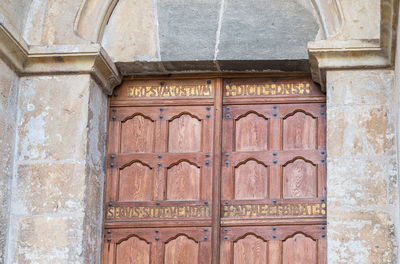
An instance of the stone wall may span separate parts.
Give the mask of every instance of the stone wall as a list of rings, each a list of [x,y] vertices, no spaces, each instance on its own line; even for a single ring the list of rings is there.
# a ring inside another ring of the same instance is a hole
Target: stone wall
[[[0,263],[4,263],[6,252],[6,244],[8,232],[10,201],[10,190],[11,182],[14,170],[14,152],[16,129],[17,107],[17,94],[18,78],[12,70],[0,60]]]

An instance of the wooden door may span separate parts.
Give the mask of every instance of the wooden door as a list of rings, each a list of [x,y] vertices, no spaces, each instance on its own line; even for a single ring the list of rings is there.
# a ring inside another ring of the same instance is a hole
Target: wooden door
[[[264,263],[302,263],[306,264],[319,263],[326,263],[326,237],[325,222],[326,206],[325,199],[326,195],[325,136],[326,131],[325,104],[311,101],[321,95],[315,87],[302,80],[286,80],[276,81],[261,78],[252,80],[244,79],[225,80],[224,89],[223,142],[222,152],[223,156],[221,187],[221,264]]]
[[[270,78],[237,78],[233,79],[213,78],[168,78],[163,80],[149,79],[127,80],[117,89],[110,100],[107,169],[105,186],[103,263],[236,263],[326,263],[326,221],[325,112],[324,97],[309,79],[288,78],[277,81]]]

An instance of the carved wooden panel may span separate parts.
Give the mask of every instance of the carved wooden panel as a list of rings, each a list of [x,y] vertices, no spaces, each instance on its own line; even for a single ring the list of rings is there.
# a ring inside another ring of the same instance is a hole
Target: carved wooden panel
[[[188,264],[197,264],[198,260],[199,246],[197,242],[183,235],[178,236],[178,237],[171,240],[167,242],[165,246],[164,261],[165,264],[173,264],[177,263]]]
[[[238,241],[234,242],[234,247],[233,251],[234,257],[234,264],[243,264],[248,263],[261,264],[265,264],[268,262],[267,255],[267,242],[262,239],[257,237],[252,234],[250,234],[242,238],[241,237]]]
[[[283,260],[283,264],[304,264],[302,263],[316,264],[318,257],[318,252],[317,241],[315,241],[311,238],[306,236],[300,233],[289,238],[283,242],[283,248],[282,252]]]
[[[261,164],[254,160],[249,160],[244,163],[238,165],[235,169],[235,199],[239,200],[248,199],[266,199],[268,196],[268,168],[263,164]]]
[[[169,121],[169,152],[197,152],[201,151],[202,127],[202,122],[195,117],[188,114],[184,114]]]
[[[293,113],[283,119],[283,149],[288,150],[297,149],[301,150],[312,149],[316,149],[317,137],[317,123],[316,118],[311,115],[300,110]]]
[[[137,264],[150,264],[150,243],[146,241],[134,236],[117,244],[116,247],[116,263]]]
[[[148,117],[141,115],[135,115],[122,122],[121,123],[121,152],[124,153],[135,152],[139,153],[152,152],[154,151],[154,139],[155,129],[154,124],[155,122]]]
[[[283,198],[312,198],[317,197],[317,170],[316,165],[310,162],[300,158],[291,161],[287,164],[283,166]]]
[[[200,197],[200,168],[186,161],[183,161],[179,163],[168,169],[167,176],[167,200],[198,200]]]
[[[119,171],[119,200],[124,201],[148,201],[152,200],[153,196],[153,191],[154,171],[153,169],[139,162],[135,162]]]
[[[263,151],[267,150],[268,146],[268,120],[263,116],[258,115],[255,113],[250,112],[243,116],[239,117],[236,121],[236,125],[235,134],[236,136],[235,141],[236,147],[236,151]]]

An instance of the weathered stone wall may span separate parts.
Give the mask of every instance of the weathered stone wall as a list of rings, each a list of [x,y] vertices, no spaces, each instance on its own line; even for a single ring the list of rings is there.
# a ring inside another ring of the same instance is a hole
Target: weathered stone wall
[[[18,139],[16,163],[16,173],[12,183],[9,247],[8,263],[95,263],[99,256],[99,250],[101,223],[101,202],[104,170],[102,165],[104,160],[106,99],[102,91],[91,79],[89,75],[66,75],[60,76],[26,77],[20,79],[18,106]]]
[[[18,78],[12,70],[0,60],[0,263],[4,263],[6,252],[6,244],[8,232],[10,201],[10,186],[13,173],[13,163],[16,128],[17,108],[17,94]]]
[[[396,124],[398,116],[398,105],[395,99],[394,72],[390,70],[349,70],[347,71],[328,71],[327,76],[327,97],[328,123],[327,128],[328,174],[328,235],[329,239],[328,248],[329,263],[396,263],[397,248],[395,226],[398,219],[397,197],[398,189],[397,177],[398,173]]]

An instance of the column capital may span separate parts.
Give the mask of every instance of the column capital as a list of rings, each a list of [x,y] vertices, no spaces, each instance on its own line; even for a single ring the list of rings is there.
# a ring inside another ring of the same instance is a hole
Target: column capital
[[[99,44],[77,45],[40,45],[30,46],[21,38],[17,34],[13,34],[12,27],[8,27],[6,21],[0,18],[0,56],[19,76],[34,75],[80,74],[90,74],[102,87],[106,94],[110,95],[115,87],[120,83],[122,78],[116,66],[103,48]]]
[[[324,40],[309,42],[308,47],[312,76],[315,81],[321,84],[322,89],[325,89],[326,78],[325,74],[327,70],[350,69],[387,68],[394,67],[396,43],[396,37],[399,1],[397,0],[381,0],[381,10],[380,33],[379,39],[354,39],[338,40],[333,38]]]

